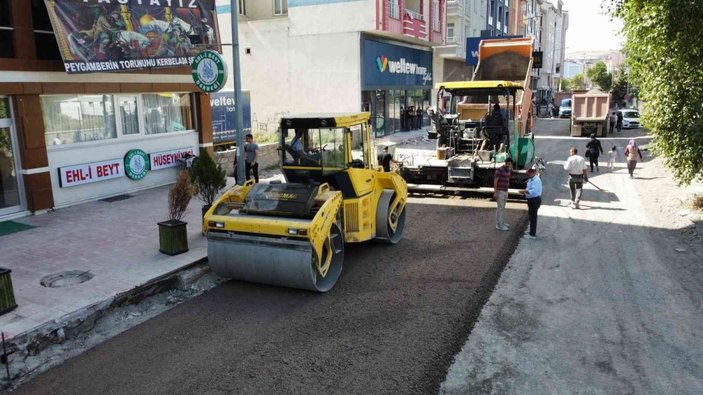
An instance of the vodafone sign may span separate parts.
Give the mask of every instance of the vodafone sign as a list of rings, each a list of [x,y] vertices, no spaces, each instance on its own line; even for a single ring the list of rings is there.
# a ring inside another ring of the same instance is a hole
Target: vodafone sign
[[[71,166],[59,168],[59,181],[61,187],[68,187],[122,177],[124,176],[124,167],[122,158],[111,160]]]

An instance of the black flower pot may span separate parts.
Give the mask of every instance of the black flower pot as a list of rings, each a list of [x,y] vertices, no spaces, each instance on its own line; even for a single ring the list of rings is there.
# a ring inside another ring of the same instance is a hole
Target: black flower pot
[[[175,255],[189,251],[188,250],[188,246],[186,222],[175,220],[170,220],[158,223],[159,229],[159,251],[169,255]]]

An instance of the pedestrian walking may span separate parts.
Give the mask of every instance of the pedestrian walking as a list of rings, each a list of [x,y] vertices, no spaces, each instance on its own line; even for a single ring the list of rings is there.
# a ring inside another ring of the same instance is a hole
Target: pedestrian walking
[[[614,145],[611,150],[608,153],[608,168],[611,173],[614,169],[614,164],[617,159],[617,149]]]
[[[571,207],[577,209],[581,208],[579,205],[582,194],[583,183],[588,182],[587,167],[584,157],[577,155],[578,151],[575,147],[571,147],[569,151],[569,157],[563,167],[569,175],[569,183],[571,202]]]
[[[497,204],[496,213],[496,229],[503,231],[509,230],[509,225],[504,222],[504,213],[507,200],[508,192],[510,181],[512,166],[512,159],[507,157],[503,165],[495,169],[494,182],[494,198]]]
[[[542,182],[540,178],[537,174],[535,168],[528,168],[527,173],[528,179],[526,188],[523,192],[527,200],[528,208],[528,213],[530,225],[529,230],[524,236],[528,239],[536,239],[536,233],[538,210],[541,206]]]
[[[246,180],[249,180],[251,177],[251,173],[253,172],[254,179],[257,184],[259,182],[258,167],[258,152],[259,146],[254,142],[252,133],[245,136],[244,156],[245,154],[245,168]]]
[[[616,118],[616,124],[617,132],[620,133],[622,129],[623,116],[621,111],[617,111]]]
[[[617,111],[613,110],[614,111],[611,111],[609,118],[609,132],[611,135],[614,131],[617,123]]]
[[[643,160],[642,154],[640,149],[637,145],[634,139],[631,139],[628,144],[624,150],[624,154],[627,159],[627,166],[630,178],[634,178],[634,171],[636,167],[638,160]]]
[[[598,162],[599,156],[603,151],[602,146],[600,142],[596,137],[596,136],[593,132],[590,136],[591,139],[587,145],[588,156],[590,165],[590,170],[592,173],[595,165],[596,171],[599,172],[599,164]]]

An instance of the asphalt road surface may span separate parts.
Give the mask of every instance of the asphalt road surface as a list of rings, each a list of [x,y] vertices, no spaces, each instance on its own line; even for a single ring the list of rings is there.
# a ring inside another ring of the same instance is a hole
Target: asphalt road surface
[[[622,152],[629,138],[637,138],[639,145],[649,142],[644,130],[628,130],[600,139],[606,152],[614,145],[620,154],[614,172],[608,172],[602,156],[599,172],[590,173],[591,184],[586,185],[579,210],[569,208],[569,194],[563,165],[571,145],[583,152],[589,138],[568,138],[568,120],[538,120],[535,126],[537,149],[547,162],[547,170],[543,173],[544,193],[539,213],[538,240],[520,242],[465,346],[456,359],[441,390],[445,394],[703,394],[703,321],[701,317],[703,273],[700,242],[689,242],[689,231],[672,225],[679,214],[662,215],[661,207],[680,196],[670,178],[648,154],[637,166],[634,179],[629,178]]]
[[[40,375],[17,390],[17,394],[200,393],[436,393],[454,356],[460,349],[525,228],[526,208],[525,203],[509,203],[506,221],[513,225],[510,232],[498,232],[494,226],[494,203],[482,199],[434,198],[411,198],[404,239],[395,246],[372,243],[347,246],[343,276],[331,292],[323,294],[231,281],[134,328],[81,355]]]

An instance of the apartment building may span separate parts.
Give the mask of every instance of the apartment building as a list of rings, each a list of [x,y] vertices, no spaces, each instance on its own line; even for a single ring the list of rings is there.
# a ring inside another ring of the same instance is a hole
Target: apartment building
[[[518,20],[519,25],[514,31],[518,34],[534,38],[534,50],[542,52],[542,67],[533,69],[532,76],[532,88],[537,102],[544,100],[550,102],[559,88],[562,77],[566,47],[565,37],[568,26],[569,16],[567,11],[563,9],[563,2],[559,0],[554,1],[544,0],[520,0],[517,6],[518,11],[522,13],[522,18]]]
[[[0,0],[0,218],[11,218],[172,183],[176,174],[174,157],[185,151],[196,152],[198,148],[211,146],[212,133],[208,95],[197,92],[189,67],[118,72],[99,72],[69,75],[68,70],[86,64],[93,68],[106,70],[128,61],[106,60],[107,52],[120,50],[106,42],[112,38],[106,34],[90,36],[96,32],[92,17],[101,18],[100,23],[119,23],[125,35],[142,41],[141,51],[156,49],[138,30],[147,35],[156,24],[154,20],[180,11],[169,7],[151,7],[148,14],[137,16],[116,2],[46,2],[42,0]],[[52,7],[65,6],[72,10],[87,11],[73,19],[79,23],[66,36],[54,31],[46,3]],[[64,63],[60,54],[61,47],[69,48],[82,56],[95,56],[96,61]],[[125,50],[129,50],[134,42],[124,41]]]
[[[479,38],[487,23],[487,0],[447,0],[447,21],[445,45],[435,47],[435,80],[440,81],[463,81],[472,79],[475,64],[467,64],[467,50],[474,50],[477,48],[467,49],[467,38]]]
[[[510,4],[512,0],[487,0],[487,9],[486,32],[482,35],[485,36],[496,37],[508,35],[509,30],[510,12]]]
[[[253,130],[274,133],[279,119],[284,114],[312,112],[342,112],[363,110],[371,112],[374,132],[377,136],[398,132],[409,127],[406,116],[409,107],[425,108],[430,105],[432,84],[435,80],[432,47],[444,44],[446,21],[446,0],[287,0],[254,1],[238,0],[242,88],[250,92]],[[219,24],[224,44],[229,42],[231,27],[229,1],[218,1]],[[231,58],[231,48],[224,45],[224,58]]]

